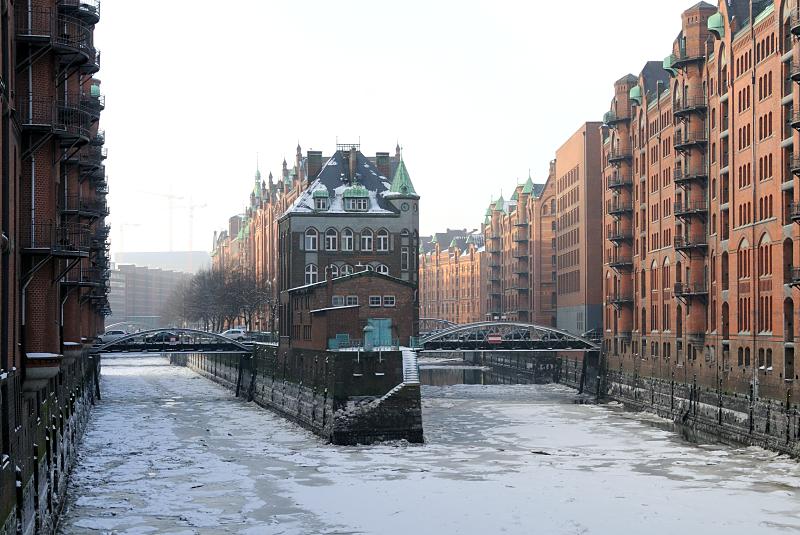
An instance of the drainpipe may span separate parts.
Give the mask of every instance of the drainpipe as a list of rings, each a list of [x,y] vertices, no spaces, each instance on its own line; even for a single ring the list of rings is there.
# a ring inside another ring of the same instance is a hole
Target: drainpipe
[[[758,380],[757,359],[758,349],[757,332],[760,315],[759,298],[760,292],[757,268],[756,252],[757,248],[755,223],[751,223],[751,245],[752,257],[751,262],[752,272],[756,274],[752,279],[755,283],[752,287],[756,290],[750,294],[754,295],[753,304],[754,312],[753,317],[754,321],[751,325],[753,344],[753,351],[751,356],[753,391],[751,406],[755,404],[755,400],[758,396]],[[758,180],[754,177],[757,168],[756,155],[756,122],[757,116],[756,112],[757,106],[755,75],[755,61],[751,73],[751,91],[753,104],[751,114],[753,132],[751,151],[752,174],[751,179],[753,185],[751,195],[753,220],[755,220],[757,203],[757,192]],[[755,24],[753,18],[753,0],[749,0],[750,22],[751,52],[755,60],[756,41],[755,36]]]

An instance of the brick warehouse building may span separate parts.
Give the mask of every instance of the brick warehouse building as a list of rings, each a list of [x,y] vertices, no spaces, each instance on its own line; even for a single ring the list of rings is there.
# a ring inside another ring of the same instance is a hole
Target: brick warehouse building
[[[534,184],[530,176],[525,184],[516,186],[509,200],[505,200],[502,195],[487,208],[482,228],[486,245],[485,312],[486,319],[518,321],[554,325],[554,304],[552,299],[535,299],[534,295],[542,292],[536,288],[536,275],[552,271],[553,233],[553,182],[549,176],[546,185]],[[541,287],[555,292],[555,283],[552,277],[542,276],[538,282]]]
[[[800,281],[797,246],[799,213],[795,177],[800,175],[797,142],[800,70],[796,35],[800,35],[798,7],[779,1],[732,1],[715,6],[702,2],[683,12],[681,32],[664,62],[648,62],[638,77],[628,75],[617,81],[604,132],[605,218],[605,340],[610,368],[662,378],[673,377],[746,394],[754,386],[757,394],[776,399],[796,398],[799,372],[795,364],[796,300]]]
[[[483,235],[479,230],[448,230],[443,233],[437,233],[429,237],[422,237],[419,266],[420,317],[443,320],[461,324],[481,321],[485,319],[486,259]]]
[[[2,63],[0,67],[0,92],[4,111],[0,136],[0,166],[3,176],[0,204],[2,211],[2,269],[0,273],[0,455],[5,459],[0,466],[0,533],[48,531],[62,502],[66,486],[66,472],[74,459],[74,446],[85,421],[87,403],[94,396],[95,368],[86,353],[92,340],[103,328],[103,317],[108,312],[107,291],[108,272],[106,183],[104,167],[104,134],[97,128],[104,102],[97,78],[100,56],[93,44],[94,25],[99,21],[100,6],[98,0],[35,0],[23,3],[4,3],[0,12]]]

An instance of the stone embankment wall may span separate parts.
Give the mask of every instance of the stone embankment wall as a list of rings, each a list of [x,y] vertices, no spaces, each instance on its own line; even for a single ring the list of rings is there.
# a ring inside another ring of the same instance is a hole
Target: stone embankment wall
[[[0,456],[0,535],[50,534],[55,531],[59,514],[65,504],[68,475],[76,460],[77,447],[85,429],[92,406],[99,397],[99,357],[89,355],[89,348],[78,348],[65,353],[57,376],[45,382],[24,382],[21,374],[15,370],[0,375],[0,434],[2,449]]]
[[[214,353],[171,356],[171,363],[185,366],[235,392],[237,396],[253,401],[309,429],[335,444],[363,444],[391,440],[407,440],[411,442],[423,442],[420,390],[419,382],[408,373],[401,351],[343,352],[280,349],[274,345],[256,344],[252,354],[236,353]]]
[[[631,409],[650,412],[669,419],[682,426],[683,430],[733,444],[754,445],[789,454],[796,457],[800,457],[800,416],[797,403],[785,402],[732,393],[691,383],[645,377],[620,371],[609,370],[605,377],[605,391],[609,399],[621,402]]]

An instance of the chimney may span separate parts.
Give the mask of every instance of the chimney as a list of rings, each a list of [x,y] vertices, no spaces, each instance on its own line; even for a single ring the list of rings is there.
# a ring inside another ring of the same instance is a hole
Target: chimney
[[[307,164],[308,180],[312,181],[316,178],[320,171],[322,167],[322,152],[309,150],[307,153]]]
[[[390,167],[390,160],[388,152],[377,152],[376,155],[376,166],[378,170],[379,174],[385,177],[389,177],[391,172]]]
[[[356,177],[357,159],[357,150],[355,147],[351,147],[350,151],[349,160],[349,175],[351,182],[355,181]]]

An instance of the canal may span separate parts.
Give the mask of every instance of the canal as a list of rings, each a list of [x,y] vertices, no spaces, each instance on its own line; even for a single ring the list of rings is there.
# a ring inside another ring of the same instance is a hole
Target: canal
[[[95,408],[70,484],[70,500],[59,529],[62,534],[109,533],[132,534],[442,534],[705,533],[800,533],[800,464],[762,449],[687,442],[657,418],[625,412],[618,407],[577,404],[575,391],[556,385],[510,385],[490,370],[439,365],[422,370],[423,390],[426,445],[391,444],[368,447],[334,447],[261,408],[234,398],[229,392],[181,367],[172,367],[161,357],[103,357],[103,399]]]

